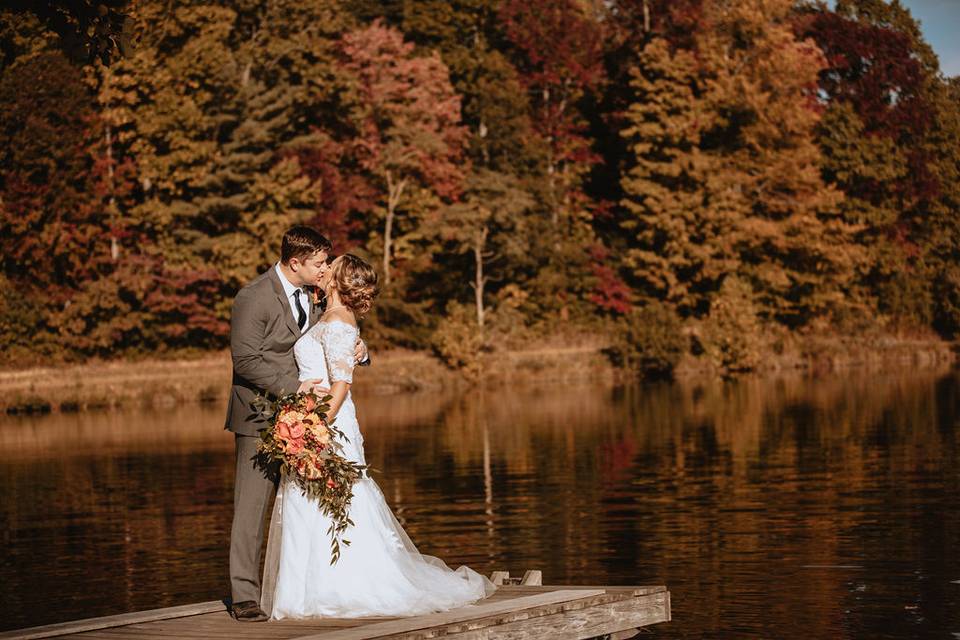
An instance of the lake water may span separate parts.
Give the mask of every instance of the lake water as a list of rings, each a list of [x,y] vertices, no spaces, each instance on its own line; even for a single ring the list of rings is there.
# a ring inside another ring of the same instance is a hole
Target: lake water
[[[674,621],[651,628],[650,638],[960,638],[960,375],[903,371],[900,375],[855,373],[834,377],[653,384],[620,389],[576,387],[379,397],[356,395],[369,463],[399,519],[422,551],[481,571],[541,569],[547,584],[666,584],[672,592]],[[0,505],[2,629],[217,599],[228,596],[227,553],[232,507],[233,441],[222,429],[223,407],[217,403],[155,410],[0,418]]]

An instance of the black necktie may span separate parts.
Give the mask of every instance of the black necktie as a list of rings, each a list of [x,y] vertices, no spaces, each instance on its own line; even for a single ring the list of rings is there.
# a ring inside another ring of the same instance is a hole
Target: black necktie
[[[297,314],[297,320],[298,328],[302,330],[306,322],[306,313],[300,302],[300,296],[302,292],[300,289],[297,289],[294,294],[295,299],[295,303]]]

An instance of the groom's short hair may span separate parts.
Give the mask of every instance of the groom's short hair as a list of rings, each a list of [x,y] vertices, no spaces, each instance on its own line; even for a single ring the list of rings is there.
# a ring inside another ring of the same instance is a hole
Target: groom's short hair
[[[281,260],[282,264],[288,264],[292,258],[296,258],[302,261],[309,258],[319,251],[331,252],[332,246],[330,241],[316,230],[308,226],[302,225],[296,225],[287,230],[282,237]]]

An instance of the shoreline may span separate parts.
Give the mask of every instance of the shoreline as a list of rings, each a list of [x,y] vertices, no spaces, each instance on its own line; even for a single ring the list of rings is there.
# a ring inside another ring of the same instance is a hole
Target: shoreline
[[[167,407],[189,402],[212,403],[226,399],[231,379],[230,353],[225,350],[191,358],[100,361],[56,366],[0,370],[0,413],[9,415],[113,409],[121,407]],[[746,376],[794,373],[817,375],[855,370],[881,371],[943,367],[957,363],[957,345],[940,339],[883,337],[879,338],[821,337],[807,339],[778,354],[770,353],[760,369]],[[586,379],[609,384],[624,384],[638,379],[630,372],[616,368],[596,343],[502,351],[484,356],[484,384],[492,388],[514,384],[577,384]],[[478,383],[445,365],[429,352],[396,349],[374,354],[374,365],[359,372],[354,387],[357,394],[394,394],[445,389],[468,389]],[[688,355],[679,364],[673,376],[679,380],[718,377],[718,373],[702,360]]]

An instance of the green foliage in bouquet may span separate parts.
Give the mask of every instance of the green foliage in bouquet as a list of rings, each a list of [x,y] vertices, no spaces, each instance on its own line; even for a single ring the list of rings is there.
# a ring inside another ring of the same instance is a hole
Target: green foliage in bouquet
[[[276,473],[278,464],[281,472],[297,483],[304,495],[317,502],[319,510],[333,520],[327,532],[331,539],[331,564],[335,564],[340,556],[340,544],[349,545],[349,540],[342,538],[348,527],[354,524],[348,514],[353,494],[352,489],[355,482],[361,478],[368,467],[347,459],[342,455],[343,443],[349,439],[327,419],[330,395],[320,396],[312,392],[285,394],[274,400],[259,396],[253,403],[253,409],[269,424],[261,429],[256,464],[267,473]]]

